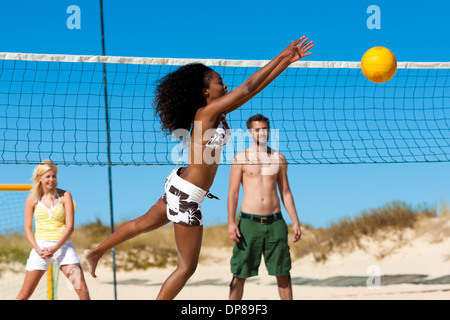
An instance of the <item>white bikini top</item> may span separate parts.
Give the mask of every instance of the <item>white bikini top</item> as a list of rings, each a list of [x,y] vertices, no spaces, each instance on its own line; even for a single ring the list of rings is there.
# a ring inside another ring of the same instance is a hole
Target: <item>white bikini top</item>
[[[199,145],[212,148],[217,149],[222,147],[228,143],[231,135],[230,128],[225,118],[225,114],[222,113],[221,116],[222,117],[219,124],[214,133],[206,144],[196,143],[198,142],[191,141],[192,144]]]

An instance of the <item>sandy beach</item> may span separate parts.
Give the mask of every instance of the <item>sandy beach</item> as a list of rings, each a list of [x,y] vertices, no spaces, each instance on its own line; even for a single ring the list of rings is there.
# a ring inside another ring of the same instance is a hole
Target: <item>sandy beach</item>
[[[315,262],[312,254],[293,260],[291,272],[294,300],[418,300],[450,300],[450,220],[446,215],[441,217],[428,220],[427,225],[414,229],[380,233],[374,237],[360,238],[358,246],[345,249],[340,248],[330,255],[325,262]],[[232,247],[220,248],[209,247],[204,243],[200,262],[196,272],[176,299],[181,300],[228,300],[229,284],[232,278],[229,265]],[[152,300],[156,298],[162,284],[175,267],[171,266],[164,268],[152,268],[142,271],[117,272],[117,300]],[[269,276],[262,261],[258,276],[247,279],[244,294],[244,300],[279,300],[275,277]],[[114,300],[113,272],[111,268],[100,265],[97,271],[97,279],[92,278],[87,272],[84,256],[79,252],[91,297],[96,300]],[[8,300],[15,298],[25,275],[20,272],[4,272],[0,280],[0,284],[7,281],[19,287],[14,288],[9,285],[10,293],[3,295],[1,299]],[[60,273],[57,294],[58,300],[72,300],[78,298],[64,276]],[[33,296],[32,299],[42,299],[42,297]]]
[[[389,300],[393,299],[450,300],[450,236],[442,238],[436,234],[423,232],[419,235],[416,230],[407,229],[401,233],[385,234],[377,240],[373,238],[361,239],[361,247],[334,253],[324,262],[316,263],[312,254],[293,261],[291,273],[295,300],[316,300],[320,299],[343,300]],[[204,246],[202,250],[202,257],[196,272],[178,296],[177,300],[228,300],[229,286],[232,276],[230,272],[229,261],[232,248],[212,248]],[[155,268],[144,271],[117,272],[117,299],[122,300],[131,300],[152,299],[156,297],[163,282],[172,271],[174,267],[159,269]],[[247,279],[243,299],[250,300],[275,300],[279,299],[275,278],[268,274],[262,261],[259,276]],[[93,280],[87,273],[86,277],[92,299],[114,299],[112,273],[110,268],[100,267],[97,272],[98,278]],[[64,278],[60,278],[58,293],[58,299],[76,299],[74,292],[69,289]],[[446,219],[441,219],[448,227],[450,222]]]

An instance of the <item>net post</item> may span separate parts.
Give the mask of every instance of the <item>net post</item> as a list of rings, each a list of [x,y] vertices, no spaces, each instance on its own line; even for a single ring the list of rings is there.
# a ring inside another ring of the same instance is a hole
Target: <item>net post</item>
[[[47,300],[54,300],[53,285],[53,264],[50,264],[50,265],[47,271]]]
[[[27,191],[31,190],[32,186],[33,185],[27,184],[0,184],[0,191]]]
[[[109,192],[110,214],[111,234],[114,233],[114,219],[113,206],[112,183],[112,175],[111,148],[110,123],[108,104],[107,82],[106,71],[106,63],[103,63],[103,75],[104,97],[105,110],[106,130],[107,145],[108,171]],[[103,2],[104,1],[100,0],[100,12],[101,28],[102,50],[102,56],[105,56],[105,43],[104,30],[103,7]],[[114,299],[117,300],[117,288],[116,273],[115,252],[115,248],[112,248],[113,275],[114,289]]]

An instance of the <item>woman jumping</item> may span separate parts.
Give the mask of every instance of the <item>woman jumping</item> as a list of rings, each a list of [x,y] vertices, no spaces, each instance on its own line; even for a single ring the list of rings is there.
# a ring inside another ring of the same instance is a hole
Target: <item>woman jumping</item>
[[[170,134],[179,128],[190,131],[190,144],[188,154],[188,166],[180,168],[175,168],[165,181],[165,193],[145,214],[122,225],[102,243],[93,250],[84,250],[90,273],[95,279],[95,272],[98,261],[108,250],[142,233],[154,230],[170,222],[174,222],[175,240],[178,252],[178,263],[176,269],[166,280],[162,286],[157,299],[173,299],[182,289],[197,267],[202,241],[203,227],[201,205],[206,196],[213,197],[208,191],[212,186],[218,167],[221,148],[229,141],[230,131],[224,116],[239,108],[266,87],[292,63],[312,54],[309,50],[314,46],[312,41],[307,43],[308,39],[303,36],[290,44],[270,62],[251,76],[240,86],[229,92],[220,75],[208,67],[198,63],[186,65],[160,79],[156,89],[155,112],[160,118],[163,130]]]

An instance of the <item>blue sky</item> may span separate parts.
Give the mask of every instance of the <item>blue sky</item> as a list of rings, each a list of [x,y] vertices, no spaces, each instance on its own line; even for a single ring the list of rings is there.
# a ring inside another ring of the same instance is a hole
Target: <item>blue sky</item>
[[[366,50],[374,46],[382,45],[392,50],[399,61],[450,61],[450,43],[442,37],[450,32],[447,15],[450,10],[450,2],[446,0],[422,1],[349,0],[345,1],[230,1],[224,2],[198,1],[148,1],[140,0],[118,1],[104,0],[106,55],[154,57],[246,59],[271,59],[293,39],[305,34],[315,42],[314,54],[307,59],[323,61],[359,61]],[[290,165],[288,170],[291,187],[301,221],[316,226],[325,226],[341,217],[359,214],[362,210],[380,206],[393,200],[401,200],[413,205],[423,204],[436,205],[450,201],[450,162],[440,163],[330,165]],[[101,55],[101,47],[99,6],[97,1],[88,0],[18,1],[0,3],[0,52],[13,52],[74,54]],[[129,220],[145,212],[162,194],[164,180],[173,166],[116,166],[112,169],[115,221]],[[71,191],[77,202],[76,220],[78,224],[96,220],[109,221],[109,205],[106,167],[60,166],[59,182],[61,188]],[[229,166],[225,165],[220,168],[211,192],[219,196],[221,201],[206,200],[203,206],[205,225],[226,222],[226,202],[228,187]],[[33,169],[30,165],[0,165],[1,183],[28,183]],[[377,5],[381,11],[381,29],[369,29],[365,23],[370,16],[366,11],[370,5]],[[68,29],[66,23],[70,15],[66,11],[71,4],[81,8],[81,29]]]

